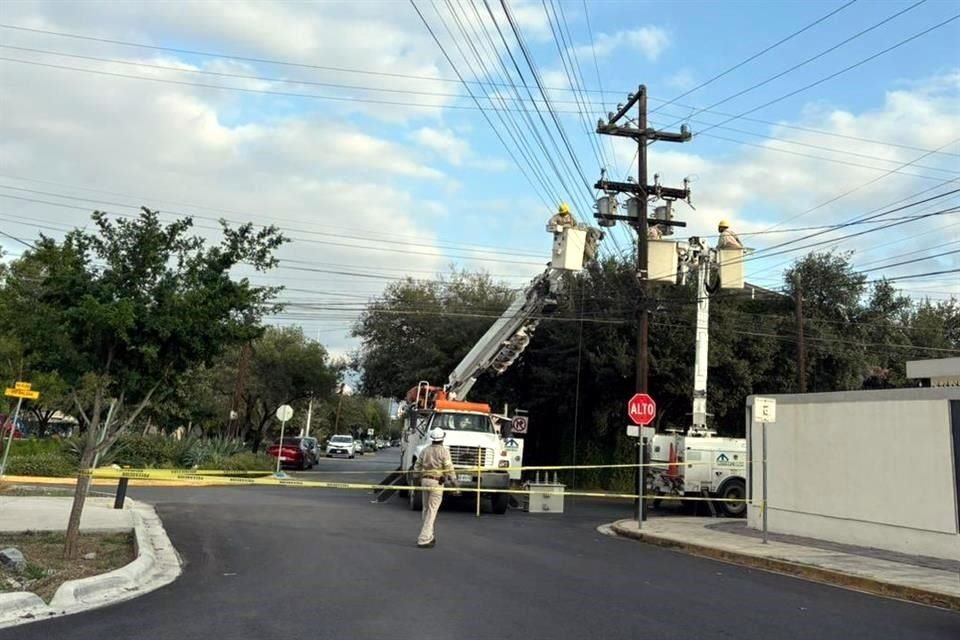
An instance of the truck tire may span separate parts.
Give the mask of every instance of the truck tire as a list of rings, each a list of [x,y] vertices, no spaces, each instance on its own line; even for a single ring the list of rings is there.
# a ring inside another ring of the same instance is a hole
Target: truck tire
[[[738,478],[732,478],[722,485],[717,497],[724,499],[746,500],[746,489],[745,480]],[[737,518],[744,517],[747,511],[747,507],[746,502],[720,502],[719,505],[721,510],[725,516]]]
[[[410,510],[418,511],[422,510],[423,491],[419,490],[408,490],[408,502]]]
[[[505,514],[508,508],[510,499],[510,495],[506,493],[494,493],[491,498],[492,513],[499,515]]]
[[[408,503],[410,510],[418,511],[422,510],[423,498],[423,491],[415,489],[411,489],[407,491]],[[414,476],[413,472],[416,464],[416,457],[412,461],[410,470],[406,477],[406,484],[411,487],[419,486],[419,482],[410,479]]]

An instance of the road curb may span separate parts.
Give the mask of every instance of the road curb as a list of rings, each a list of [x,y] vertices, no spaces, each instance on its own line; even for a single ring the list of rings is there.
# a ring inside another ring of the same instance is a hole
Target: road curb
[[[0,620],[10,617],[22,618],[26,616],[35,616],[49,613],[49,607],[40,597],[30,592],[12,592],[10,593],[0,593]]]
[[[177,578],[182,571],[182,563],[179,555],[171,543],[155,510],[151,505],[128,499],[128,503],[133,512],[135,542],[137,558],[125,566],[104,574],[65,582],[56,591],[49,605],[33,593],[0,594],[0,628],[22,624],[55,616],[71,614],[117,603],[143,595],[168,584]]]
[[[617,521],[609,526],[619,536],[686,553],[729,563],[763,570],[880,596],[897,599],[960,612],[960,597],[935,591],[897,584],[779,558],[773,558],[732,551],[684,541],[627,528],[621,523],[629,521]]]

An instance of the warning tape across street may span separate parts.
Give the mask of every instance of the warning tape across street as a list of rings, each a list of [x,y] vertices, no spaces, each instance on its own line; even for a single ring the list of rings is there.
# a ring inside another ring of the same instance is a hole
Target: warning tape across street
[[[200,486],[214,487],[221,486],[280,486],[300,488],[319,488],[376,491],[384,490],[427,491],[433,488],[420,486],[341,482],[312,480],[301,480],[293,478],[279,478],[272,475],[261,477],[225,476],[207,475],[193,471],[99,468],[88,473],[94,478],[100,479],[161,480],[176,480]],[[505,493],[515,495],[540,495],[553,493],[549,488],[512,489],[477,488],[471,487],[459,488],[454,487],[441,487],[442,491],[454,493]],[[590,491],[570,491],[564,490],[562,495],[572,497],[587,497],[637,500],[638,495],[634,493],[625,493]],[[642,498],[653,499],[701,501],[708,498],[658,495],[649,495]],[[747,502],[743,499],[709,498],[712,502]]]

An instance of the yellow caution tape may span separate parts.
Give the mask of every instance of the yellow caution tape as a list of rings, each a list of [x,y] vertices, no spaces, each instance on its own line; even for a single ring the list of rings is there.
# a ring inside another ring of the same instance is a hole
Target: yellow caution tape
[[[432,487],[320,481],[279,478],[275,477],[255,477],[207,476],[190,472],[173,473],[169,470],[135,470],[100,468],[89,472],[92,477],[100,479],[118,479],[125,478],[134,480],[173,479],[197,484],[199,486],[286,486],[304,488],[348,489],[373,491],[390,490],[422,491],[441,490],[445,492],[476,493],[504,493],[518,495],[561,495],[559,491],[553,491],[545,489],[499,489],[480,487]],[[562,495],[574,497],[591,497],[600,498],[637,499],[638,494],[589,491],[571,491],[563,490]],[[681,500],[710,500],[716,502],[747,502],[743,499],[731,499],[654,495],[642,497],[646,499]]]

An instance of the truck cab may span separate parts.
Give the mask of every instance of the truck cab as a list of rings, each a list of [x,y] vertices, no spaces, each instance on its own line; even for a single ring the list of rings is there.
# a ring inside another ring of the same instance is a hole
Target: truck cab
[[[438,427],[446,432],[444,444],[450,451],[458,486],[463,489],[509,490],[510,480],[507,469],[510,464],[505,445],[497,431],[490,407],[485,404],[447,400],[441,390],[420,386],[420,400],[415,399],[407,411],[406,422],[401,441],[401,467],[404,472],[407,486],[419,486],[419,478],[413,469],[423,449],[431,444],[428,432]],[[491,499],[493,513],[504,513],[509,503],[509,493],[482,493],[482,497]],[[407,491],[410,507],[418,511],[422,505],[422,491]]]

